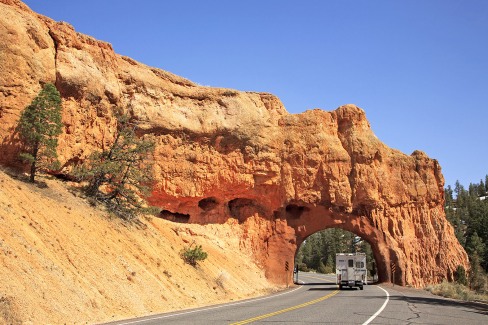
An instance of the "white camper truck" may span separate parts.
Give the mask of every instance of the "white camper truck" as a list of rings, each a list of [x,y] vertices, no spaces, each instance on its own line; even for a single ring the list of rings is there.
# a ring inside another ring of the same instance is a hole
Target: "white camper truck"
[[[336,282],[339,286],[339,290],[346,286],[351,288],[355,287],[359,287],[360,290],[363,290],[363,285],[367,284],[367,278],[366,257],[365,253],[337,253],[336,256]]]

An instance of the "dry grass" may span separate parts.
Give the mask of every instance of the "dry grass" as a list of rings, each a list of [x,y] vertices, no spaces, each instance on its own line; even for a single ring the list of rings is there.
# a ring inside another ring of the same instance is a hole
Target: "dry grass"
[[[439,284],[428,286],[426,290],[436,295],[437,295],[449,298],[467,301],[479,301],[488,302],[488,295],[484,294],[479,294],[471,290],[465,286],[457,283],[453,283],[445,281]]]

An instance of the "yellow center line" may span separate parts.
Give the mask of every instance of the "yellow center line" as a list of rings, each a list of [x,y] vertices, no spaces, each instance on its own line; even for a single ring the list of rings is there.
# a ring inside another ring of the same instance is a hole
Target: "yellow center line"
[[[317,299],[298,305],[294,306],[274,312],[259,316],[231,324],[232,325],[239,325],[246,324],[263,319],[271,317],[287,312],[291,311],[311,305],[325,300],[339,293],[339,290],[336,290],[331,293],[327,295]]]

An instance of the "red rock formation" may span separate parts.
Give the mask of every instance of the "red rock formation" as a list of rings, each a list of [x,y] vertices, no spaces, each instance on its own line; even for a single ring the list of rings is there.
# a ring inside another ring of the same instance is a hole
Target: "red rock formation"
[[[291,279],[291,269],[285,272],[285,263],[292,265],[297,246],[310,234],[329,227],[338,227],[357,233],[372,245],[382,281],[390,281],[392,262],[396,265],[395,283],[418,286],[452,278],[457,265],[468,266],[466,254],[456,239],[443,211],[443,178],[439,163],[418,150],[410,156],[389,148],[373,134],[363,110],[353,105],[345,105],[330,113],[318,109],[294,115],[288,113],[278,98],[268,94],[204,87],[164,71],[146,66],[131,59],[115,54],[109,44],[78,33],[67,23],[58,23],[33,12],[18,0],[0,0],[1,23],[0,27],[0,163],[16,165],[18,149],[14,129],[20,113],[38,92],[42,83],[54,81],[63,98],[63,121],[65,125],[58,152],[66,170],[93,151],[110,143],[114,129],[113,108],[122,106],[133,116],[141,135],[153,134],[157,137],[156,166],[157,178],[150,201],[176,220],[198,223],[225,223],[229,218],[237,219],[245,231],[240,245],[251,252],[273,282],[285,283]]]

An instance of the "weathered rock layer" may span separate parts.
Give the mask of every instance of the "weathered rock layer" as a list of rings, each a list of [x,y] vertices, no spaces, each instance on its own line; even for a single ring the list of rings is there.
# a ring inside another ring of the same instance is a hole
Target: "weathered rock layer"
[[[457,265],[467,266],[467,256],[455,237],[443,211],[443,178],[439,163],[418,150],[409,156],[385,146],[373,133],[362,109],[348,104],[330,112],[317,109],[294,115],[287,112],[278,98],[269,94],[203,87],[164,71],[149,67],[114,52],[109,44],[78,33],[68,23],[59,23],[33,12],[21,2],[14,0],[0,0],[0,142],[0,163],[19,165],[15,127],[21,112],[46,82],[53,82],[63,96],[63,131],[58,152],[66,171],[90,153],[111,143],[115,125],[112,110],[120,106],[132,115],[141,136],[153,134],[157,140],[155,172],[157,177],[149,202],[161,208],[163,216],[174,220],[197,223],[224,223],[231,218],[238,220],[242,228],[241,247],[252,252],[271,280],[283,284],[291,279],[291,270],[285,271],[285,263],[292,265],[297,246],[310,234],[329,227],[339,227],[353,232],[367,240],[373,248],[381,280],[388,281],[392,278],[391,264],[395,264],[395,283],[417,286],[452,278]]]

